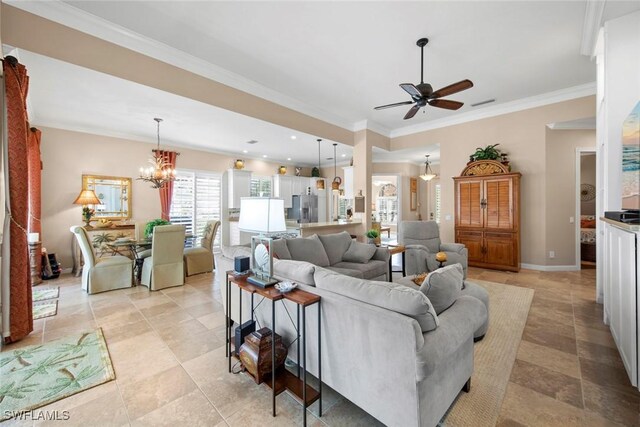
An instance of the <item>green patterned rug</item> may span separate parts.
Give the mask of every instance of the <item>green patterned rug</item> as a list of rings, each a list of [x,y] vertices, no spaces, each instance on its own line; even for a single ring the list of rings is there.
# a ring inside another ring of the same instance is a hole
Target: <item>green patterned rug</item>
[[[32,288],[32,293],[33,299],[32,297],[33,302],[51,299],[58,298],[59,294],[59,287],[57,286],[55,287],[36,287]]]
[[[58,300],[51,301],[42,301],[33,303],[33,310],[32,316],[34,320],[52,316],[56,315],[58,306]]]
[[[91,332],[87,332],[66,337],[40,345],[36,345],[10,350],[0,353],[0,421],[10,418],[12,414],[37,408],[114,379],[115,375],[101,328]]]

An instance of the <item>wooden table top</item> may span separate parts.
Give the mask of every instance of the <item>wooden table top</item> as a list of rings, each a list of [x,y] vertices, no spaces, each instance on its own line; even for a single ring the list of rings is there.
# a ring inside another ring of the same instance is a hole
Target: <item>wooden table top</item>
[[[386,245],[386,246],[389,250],[391,254],[392,255],[393,255],[405,252],[406,248],[404,245]]]
[[[298,289],[295,289],[286,293],[282,293],[273,286],[271,286],[264,288],[257,286],[248,282],[247,279],[252,274],[239,275],[233,270],[227,271],[227,276],[231,282],[235,284],[245,291],[257,294],[271,300],[277,301],[278,300],[285,299],[302,306],[308,306],[320,301],[321,297],[315,294]]]

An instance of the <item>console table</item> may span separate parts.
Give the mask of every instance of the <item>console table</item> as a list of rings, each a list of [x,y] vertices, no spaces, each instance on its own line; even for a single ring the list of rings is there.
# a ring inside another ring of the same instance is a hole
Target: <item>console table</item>
[[[303,406],[303,425],[307,425],[307,408],[317,400],[319,404],[319,416],[322,417],[322,381],[321,358],[321,297],[299,289],[295,289],[286,293],[282,293],[273,287],[261,288],[246,281],[250,274],[239,275],[233,271],[226,271],[227,278],[226,283],[227,288],[226,299],[226,355],[228,359],[228,369],[231,373],[231,358],[237,357],[232,348],[233,339],[232,332],[232,320],[230,316],[231,294],[232,283],[237,286],[239,298],[239,315],[238,324],[242,326],[242,297],[243,291],[250,294],[251,302],[251,320],[254,320],[254,296],[257,295],[271,302],[271,328],[274,335],[272,341],[272,363],[271,382],[264,383],[272,389],[272,415],[276,417],[276,396],[287,389]],[[297,346],[298,361],[297,376],[285,368],[277,372],[275,365],[276,301],[286,301],[296,304],[297,314],[297,323],[295,327],[297,334]],[[306,339],[306,308],[318,303],[318,375],[319,385],[317,390],[307,384]],[[302,310],[302,325],[300,328],[300,316]],[[302,347],[302,357],[300,357],[300,347]],[[302,361],[302,379],[300,378]]]

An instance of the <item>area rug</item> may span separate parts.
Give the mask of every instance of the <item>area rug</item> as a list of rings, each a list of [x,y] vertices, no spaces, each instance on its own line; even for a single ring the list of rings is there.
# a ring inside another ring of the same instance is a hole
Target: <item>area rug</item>
[[[115,374],[101,328],[94,331],[76,334],[40,345],[35,345],[6,351],[0,354],[0,421],[10,418],[20,412],[37,408],[114,379]]]
[[[479,280],[472,280],[489,291],[490,301],[490,323],[488,331],[484,339],[474,345],[474,371],[471,382],[471,391],[467,393],[461,392],[458,398],[439,425],[448,427],[469,426],[495,426],[498,419],[512,369],[519,347],[535,290]]]
[[[32,312],[33,320],[39,319],[56,315],[58,306],[58,300],[53,300],[49,301],[41,301],[33,303],[33,308]]]
[[[50,299],[59,298],[59,286],[55,287],[36,287],[32,288],[33,302],[41,301]]]

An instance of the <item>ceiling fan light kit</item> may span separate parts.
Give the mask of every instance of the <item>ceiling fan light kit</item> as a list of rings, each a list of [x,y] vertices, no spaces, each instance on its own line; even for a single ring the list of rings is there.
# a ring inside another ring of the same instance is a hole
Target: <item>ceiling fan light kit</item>
[[[465,105],[461,102],[451,100],[439,99],[454,94],[473,87],[473,84],[471,80],[466,79],[434,91],[431,85],[424,82],[424,47],[430,41],[426,38],[421,38],[415,43],[421,48],[421,82],[417,85],[410,83],[403,83],[399,86],[411,96],[412,100],[379,106],[373,109],[378,110],[385,109],[405,105],[413,105],[405,115],[404,120],[414,117],[419,110],[427,105],[434,107],[452,110],[456,110]]]

